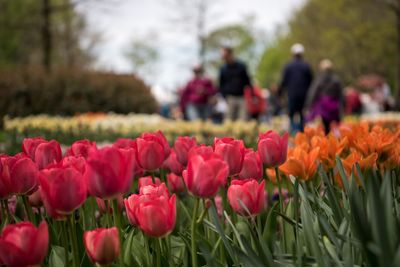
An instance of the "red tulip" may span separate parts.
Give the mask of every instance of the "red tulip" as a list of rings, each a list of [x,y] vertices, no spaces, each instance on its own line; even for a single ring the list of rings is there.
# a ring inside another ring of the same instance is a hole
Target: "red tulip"
[[[47,141],[41,138],[28,138],[23,140],[23,149],[24,153],[30,157],[38,166],[39,170],[43,169],[49,165],[54,163],[58,163],[62,158],[62,153],[60,145],[56,140]]]
[[[121,149],[114,147],[107,147],[98,150],[94,149],[90,150],[85,172],[84,176],[87,183],[88,190],[91,195],[101,198],[111,198],[119,194],[125,193],[129,191],[132,182],[133,176],[134,152],[132,149]]]
[[[35,192],[30,195],[29,196],[28,201],[29,199],[29,204],[33,207],[42,207],[43,205],[43,203],[40,192],[40,186]]]
[[[226,138],[214,138],[214,149],[215,153],[221,156],[227,163],[229,167],[229,174],[232,175],[238,174],[241,171],[243,163],[245,152],[245,148],[244,144],[242,140],[236,140],[232,138],[224,137]]]
[[[0,239],[0,262],[10,267],[39,266],[43,261],[47,254],[49,241],[48,228],[46,223],[44,220],[37,229],[31,222],[23,222],[6,226],[3,230]]]
[[[139,224],[138,220],[136,216],[136,212],[139,205],[138,206],[139,197],[145,195],[155,195],[159,197],[162,196],[166,198],[169,198],[169,193],[167,188],[164,183],[160,184],[154,185],[156,184],[142,185],[140,188],[139,194],[135,194],[130,196],[129,198],[124,200],[127,215],[129,222],[133,225],[138,226]]]
[[[85,231],[83,237],[84,244],[86,251],[90,258],[93,263],[97,263],[101,265],[106,265],[110,264],[118,258],[120,254],[120,243],[118,229],[115,227],[113,227],[108,229],[104,228],[98,228],[94,230],[90,231]]]
[[[143,177],[139,178],[138,183],[138,187],[140,188],[144,186],[151,185],[159,185],[161,184],[161,180],[157,177],[154,178],[155,183],[153,183],[153,178],[150,176],[145,176],[147,177]]]
[[[176,152],[178,161],[183,165],[186,166],[188,161],[188,153],[191,148],[196,146],[197,144],[195,137],[184,136],[180,136],[175,140],[174,147],[174,148]]]
[[[208,157],[214,154],[214,151],[212,147],[211,146],[207,146],[203,144],[198,146],[193,147],[189,150],[188,157],[189,160],[190,158],[190,157],[199,155],[204,157]]]
[[[168,186],[171,192],[178,193],[180,193],[185,191],[185,186],[182,177],[177,175],[173,173],[169,173],[171,174],[167,174]]]
[[[165,189],[154,186],[144,186],[140,195],[133,195],[124,201],[129,221],[133,224],[138,226],[146,235],[153,237],[162,237],[168,235],[175,228],[176,214],[176,196],[169,197],[168,193]]]
[[[66,167],[72,167],[83,174],[85,172],[86,166],[86,161],[83,157],[79,156],[80,157],[74,156],[67,156],[63,158],[59,165]],[[51,164],[50,167],[51,169]]]
[[[145,133],[140,136],[142,137],[137,138],[137,158],[140,166],[144,169],[149,171],[153,171],[161,167],[165,159],[167,159],[170,153],[170,147],[166,139],[160,130],[159,132],[153,133]]]
[[[133,149],[135,152],[134,158],[133,177],[139,177],[143,175],[145,173],[144,172],[143,168],[139,165],[137,157],[137,152],[136,154],[137,148],[137,144],[136,140],[131,139],[127,138],[120,138],[112,145],[115,147],[126,149]]]
[[[41,197],[44,203],[44,205],[49,215],[55,218],[59,218],[63,216],[71,213],[82,205],[86,199],[87,195],[87,187],[84,179],[82,173],[77,170],[73,167],[58,166],[54,166],[54,168],[46,169],[39,172],[39,181],[41,189]]]
[[[100,213],[103,214],[107,213],[107,210],[105,200],[104,200],[100,198],[96,198],[96,202],[98,206],[99,210]],[[121,195],[116,196],[116,197],[118,204],[118,208],[121,212],[123,209],[124,205],[124,201],[122,195]],[[111,215],[113,212],[113,210],[111,206],[108,207],[108,211]]]
[[[281,137],[275,132],[270,130],[263,134],[259,134],[258,147],[258,152],[262,161],[266,167],[270,168],[271,167],[276,167],[281,165],[285,162],[287,157],[288,143],[288,133],[286,133]]]
[[[88,140],[79,140],[75,142],[74,142],[68,150],[66,151],[65,156],[71,156],[87,158],[89,154],[89,150],[92,148],[96,148],[96,143]]]
[[[229,173],[229,168],[226,162],[222,160],[222,158],[215,154],[203,157],[199,155],[197,156],[190,156],[187,169],[183,172],[183,176],[187,187],[190,192],[195,196],[205,198],[209,198],[214,197],[217,193],[220,187],[224,186],[227,181],[227,177]]]
[[[254,178],[258,180],[262,180],[263,178],[263,168],[261,160],[259,154],[251,149],[246,149],[242,168],[239,174],[239,178],[243,179]]]
[[[38,169],[35,163],[28,157],[25,154],[21,153],[14,156],[4,156],[0,157],[0,198],[5,198],[12,194],[24,195],[28,195],[34,192],[37,188],[37,179]]]
[[[249,179],[245,180],[233,180],[230,185],[228,189],[228,199],[231,206],[235,212],[243,216],[247,216],[259,214],[263,211],[265,203],[265,194],[264,185],[265,181],[263,181],[259,184],[255,179]]]
[[[171,150],[171,152],[168,158],[164,162],[162,167],[180,176],[185,167],[178,161],[177,156],[177,155],[174,150]]]

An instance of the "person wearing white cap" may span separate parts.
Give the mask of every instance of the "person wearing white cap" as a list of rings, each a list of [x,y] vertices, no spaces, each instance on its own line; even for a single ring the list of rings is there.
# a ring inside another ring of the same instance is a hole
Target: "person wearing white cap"
[[[294,133],[298,131],[303,131],[304,125],[304,119],[303,110],[308,90],[312,82],[313,76],[311,68],[308,63],[304,61],[303,57],[305,50],[303,44],[296,43],[291,47],[291,51],[293,58],[285,67],[283,71],[282,78],[279,88],[278,95],[281,96],[286,89],[288,96],[288,116],[289,114],[291,132]]]

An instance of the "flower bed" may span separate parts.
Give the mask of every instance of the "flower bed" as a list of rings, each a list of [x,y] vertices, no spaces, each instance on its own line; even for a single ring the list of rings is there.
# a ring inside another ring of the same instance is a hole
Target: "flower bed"
[[[247,144],[252,145],[257,138],[259,132],[264,132],[270,129],[278,129],[281,131],[286,131],[288,123],[286,117],[278,117],[273,119],[271,123],[266,123],[258,124],[254,121],[248,122],[225,122],[224,124],[218,125],[208,122],[194,122],[178,121],[165,119],[157,115],[137,114],[126,115],[98,113],[88,113],[71,117],[39,115],[13,119],[6,117],[4,120],[4,129],[6,133],[8,142],[6,145],[9,152],[17,152],[20,147],[23,138],[30,137],[41,136],[50,139],[57,139],[61,144],[71,145],[74,141],[86,138],[98,142],[112,142],[121,137],[136,138],[143,132],[148,132],[162,130],[168,141],[173,142],[178,136],[185,135],[195,136],[199,142],[208,143],[212,143],[214,137],[232,136],[236,138],[244,140]]]
[[[0,263],[10,266],[90,266],[95,263],[101,266],[347,266],[399,266],[400,238],[400,182],[399,178],[400,152],[399,130],[395,127],[386,128],[376,125],[372,127],[366,122],[351,125],[342,125],[326,137],[319,128],[308,128],[293,138],[271,131],[263,132],[256,141],[256,150],[247,148],[242,140],[224,137],[215,139],[212,146],[201,144],[194,137],[178,136],[171,147],[162,132],[145,132],[135,139],[120,139],[108,146],[97,148],[96,143],[86,140],[76,141],[63,154],[59,143],[38,138],[24,139],[21,153],[14,156],[0,156],[0,188],[1,210]]]

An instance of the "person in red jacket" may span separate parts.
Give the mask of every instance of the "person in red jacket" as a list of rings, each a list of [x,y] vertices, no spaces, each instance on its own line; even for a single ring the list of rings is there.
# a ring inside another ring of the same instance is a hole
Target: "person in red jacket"
[[[216,94],[217,90],[210,79],[204,76],[204,71],[202,65],[197,65],[193,67],[193,72],[194,76],[187,84],[184,89],[181,97],[185,99],[185,114],[187,119],[191,121],[200,119],[205,120],[209,118],[211,107],[210,109],[209,101],[212,96]]]

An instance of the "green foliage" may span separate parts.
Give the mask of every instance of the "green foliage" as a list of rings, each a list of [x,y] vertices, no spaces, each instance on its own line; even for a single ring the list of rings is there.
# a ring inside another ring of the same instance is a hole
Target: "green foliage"
[[[0,67],[36,66],[42,64],[43,52],[43,11],[42,0],[0,0]],[[58,0],[51,0],[51,20],[50,31],[52,35],[52,49],[51,53],[53,65],[57,67],[67,67],[81,68],[86,66],[91,62],[92,58],[91,49],[95,41],[96,37],[87,31],[86,22],[83,15],[76,11],[74,5],[84,1]],[[90,43],[87,48],[83,46],[81,40],[85,34],[85,42]]]
[[[50,76],[39,70],[4,70],[0,72],[0,115],[23,116],[31,114],[43,114],[72,115],[77,113],[88,112],[106,112],[113,111],[119,113],[152,113],[156,111],[157,105],[148,87],[139,79],[132,75],[120,75],[109,73],[67,71],[64,70],[54,71]]]
[[[279,36],[277,40],[267,48],[259,66],[258,75],[263,85],[279,81],[277,74],[290,56],[290,45],[297,42],[302,43],[306,49],[306,58],[316,69],[320,60],[327,58],[332,60],[337,71],[346,83],[350,83],[360,75],[367,73],[375,73],[383,75],[393,85],[396,75],[396,39],[395,16],[385,3],[374,0],[338,0],[332,1],[310,0],[296,12],[288,24],[288,33]]]

